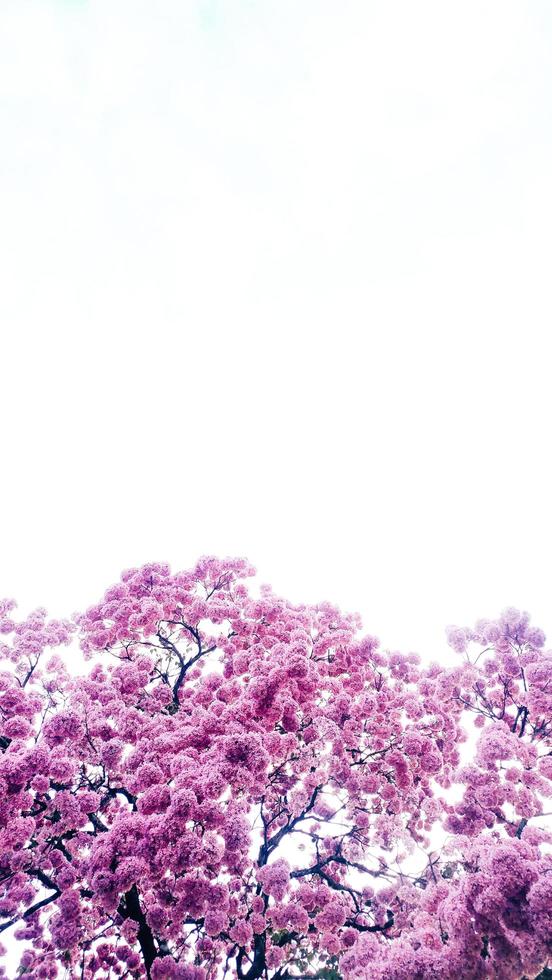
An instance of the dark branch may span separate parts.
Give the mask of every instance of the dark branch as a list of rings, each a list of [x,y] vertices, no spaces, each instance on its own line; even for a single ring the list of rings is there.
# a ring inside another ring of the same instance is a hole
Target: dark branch
[[[125,918],[129,918],[138,923],[139,927],[137,937],[146,970],[147,977],[150,978],[151,974],[151,967],[158,954],[156,949],[152,932],[147,922],[140,903],[138,890],[135,883],[130,890],[125,893],[124,899],[119,908],[120,914]]]

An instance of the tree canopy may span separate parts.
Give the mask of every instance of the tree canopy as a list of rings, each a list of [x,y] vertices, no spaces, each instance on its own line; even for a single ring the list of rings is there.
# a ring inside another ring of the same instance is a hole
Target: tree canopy
[[[173,573],[166,564],[154,563],[126,571],[97,604],[67,620],[50,620],[43,608],[18,621],[12,600],[0,602],[0,924],[5,943],[21,945],[19,974],[29,978],[141,978],[185,980],[289,980],[296,978],[407,980],[544,977],[552,955],[552,834],[546,825],[552,791],[552,653],[527,614],[508,607],[497,620],[479,620],[473,628],[448,628],[450,651],[441,663],[426,664],[415,654],[383,650],[375,637],[361,633],[360,619],[329,604],[292,604],[263,585],[255,594],[246,582],[255,571],[245,560],[205,557],[187,572]]]

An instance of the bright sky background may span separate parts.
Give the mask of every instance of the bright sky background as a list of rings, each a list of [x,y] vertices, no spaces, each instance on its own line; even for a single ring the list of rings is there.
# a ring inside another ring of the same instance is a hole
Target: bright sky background
[[[125,567],[158,558],[185,569],[202,553],[246,555],[276,590],[296,601],[329,600],[362,613],[366,629],[390,646],[445,657],[444,626],[496,615],[506,604],[520,605],[551,635],[550,375],[552,175],[552,5],[547,1],[465,0],[461,3],[354,0],[3,0],[0,11],[0,272],[2,446],[0,592],[63,615],[91,604]]]

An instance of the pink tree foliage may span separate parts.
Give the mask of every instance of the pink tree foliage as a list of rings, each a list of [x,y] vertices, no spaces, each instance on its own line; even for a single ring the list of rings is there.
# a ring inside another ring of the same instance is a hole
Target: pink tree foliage
[[[17,622],[12,601],[0,604],[2,670],[0,677],[0,929],[21,947],[19,974],[29,978],[147,977],[197,980],[307,977],[386,980],[535,977],[546,968],[552,949],[552,835],[543,821],[552,793],[552,653],[544,650],[545,638],[524,613],[508,608],[497,621],[479,621],[473,629],[449,628],[450,665],[422,666],[417,655],[383,651],[373,637],[360,635],[360,620],[328,604],[294,606],[265,587],[254,597],[244,581],[255,572],[244,560],[203,558],[192,571],[174,574],[162,563],[126,571],[100,602],[70,621],[49,621],[42,609]],[[78,673],[68,660],[80,661],[77,643],[90,663]]]

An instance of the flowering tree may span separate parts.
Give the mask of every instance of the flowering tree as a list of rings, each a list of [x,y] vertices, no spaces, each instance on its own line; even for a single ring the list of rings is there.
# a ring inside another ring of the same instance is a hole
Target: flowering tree
[[[552,835],[540,821],[552,792],[552,656],[526,614],[509,609],[496,621],[479,621],[474,629],[450,629],[451,665],[422,666],[417,655],[384,652],[373,637],[359,635],[360,621],[330,605],[292,605],[264,587],[253,597],[244,582],[254,571],[245,561],[204,558],[189,572],[174,574],[162,563],[126,571],[100,602],[70,621],[48,621],[42,608],[18,623],[9,600],[0,604],[1,654],[6,666],[0,676],[0,930],[22,942],[19,974],[31,978],[145,977],[196,980],[311,977],[326,978],[532,978],[544,970],[552,951]],[[78,640],[91,666],[76,676],[58,650]]]

